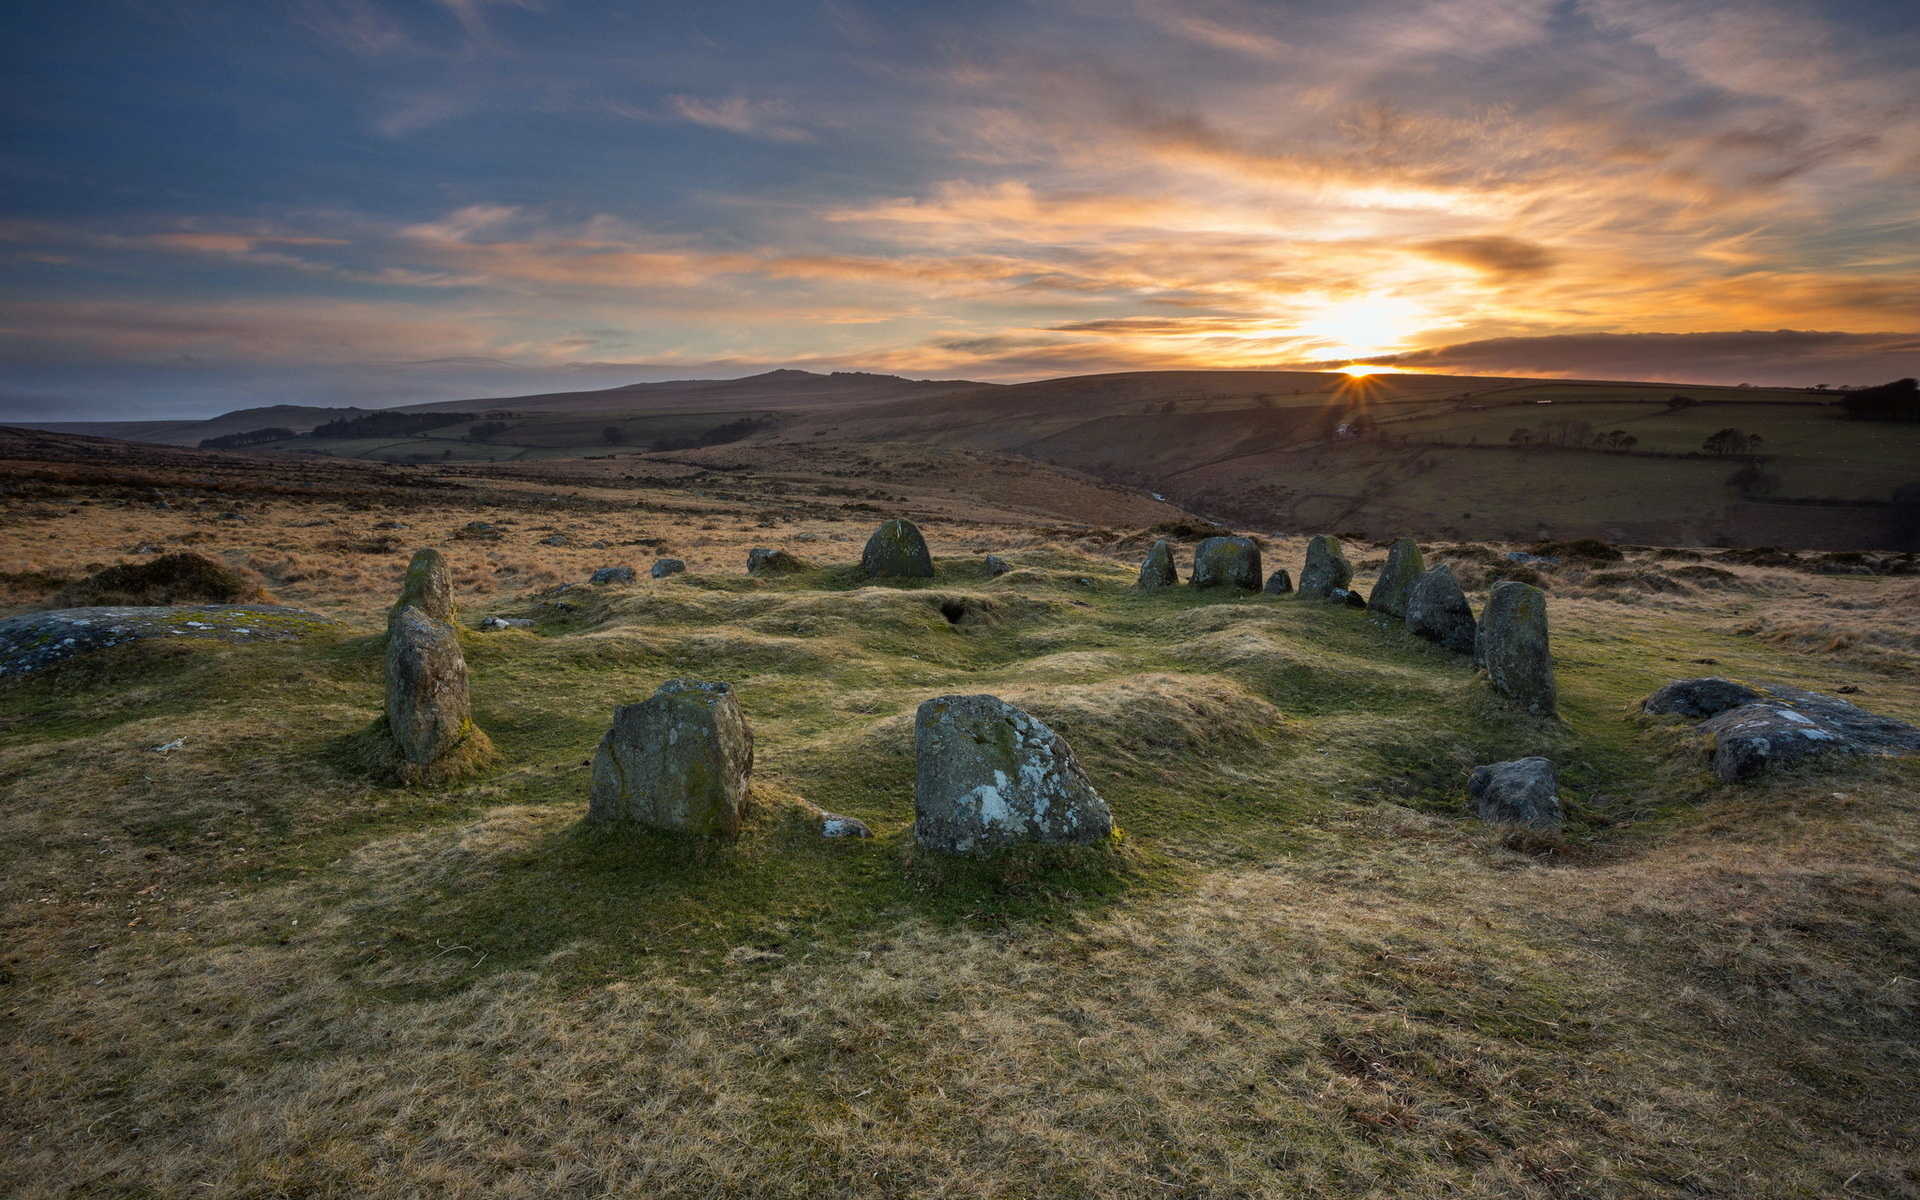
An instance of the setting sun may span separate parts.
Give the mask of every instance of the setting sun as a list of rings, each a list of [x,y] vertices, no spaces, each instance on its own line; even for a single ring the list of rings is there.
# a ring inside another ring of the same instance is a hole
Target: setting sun
[[[1351,377],[1359,378],[1369,376],[1379,372],[1381,368],[1366,365],[1356,364],[1340,368],[1341,372]]]

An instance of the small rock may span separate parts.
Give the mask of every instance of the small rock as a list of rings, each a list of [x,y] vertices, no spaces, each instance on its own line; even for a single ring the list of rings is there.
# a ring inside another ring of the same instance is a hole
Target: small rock
[[[985,558],[985,567],[990,578],[995,578],[1012,572],[1014,568],[1002,558],[989,553]]]
[[[790,574],[808,570],[812,564],[784,550],[761,548],[754,548],[749,551],[747,563],[747,574],[758,576]]]
[[[1290,574],[1286,569],[1282,568],[1274,571],[1267,580],[1262,590],[1263,594],[1274,595],[1283,595],[1292,593],[1294,589]]]
[[[649,570],[652,578],[662,578],[679,573],[684,573],[687,569],[686,564],[681,560],[673,558],[662,558],[654,562]]]
[[[1417,636],[1433,641],[1457,653],[1471,655],[1474,650],[1476,623],[1466,596],[1448,565],[1440,564],[1424,573],[1408,598],[1405,619],[1408,630]]]
[[[481,630],[494,631],[516,628],[531,628],[534,623],[531,619],[521,618],[506,618],[495,616],[489,616],[482,619],[477,625]]]
[[[1554,762],[1542,756],[1475,767],[1468,785],[1468,796],[1476,815],[1486,823],[1500,825],[1520,825],[1541,830],[1558,830],[1563,823],[1564,813],[1557,792],[1557,777]]]
[[[593,585],[616,584],[629,584],[635,582],[636,571],[630,566],[618,565],[599,568],[592,573],[588,582]]]
[[[802,542],[816,542],[820,540],[820,535],[813,532],[803,532],[794,535],[794,540]]]
[[[539,540],[540,544],[559,547],[568,545],[568,540],[565,535],[557,533]]]
[[[949,695],[922,702],[916,714],[916,841],[925,848],[946,853],[972,853],[1024,842],[1059,844],[1099,842],[1112,834],[1111,812],[1086,778],[1065,740],[1038,720],[992,695]]]
[[[599,549],[609,548],[609,543],[604,540],[597,540],[590,543],[588,548]]]
[[[1534,586],[1513,581],[1495,583],[1479,625],[1474,650],[1476,661],[1485,668],[1494,687],[1536,715],[1551,716],[1556,713],[1556,689],[1551,657],[1545,593]]]
[[[862,554],[862,569],[869,578],[933,578],[935,573],[924,537],[918,527],[911,521],[896,518],[884,522],[868,540]]]
[[[1201,541],[1196,548],[1190,587],[1201,588],[1225,586],[1257,591],[1262,587],[1263,575],[1260,549],[1249,537],[1211,537]]]
[[[1328,535],[1317,535],[1309,544],[1299,586],[1299,596],[1304,599],[1333,600],[1335,591],[1348,588],[1353,577],[1353,568],[1345,556],[1338,539]]]
[[[1391,545],[1386,562],[1367,601],[1367,607],[1395,618],[1404,619],[1412,592],[1425,573],[1424,558],[1418,544],[1409,539],[1399,539]]]
[[[1337,588],[1329,595],[1329,600],[1335,603],[1349,608],[1364,609],[1368,607],[1368,600],[1356,590],[1341,588]]]
[[[407,524],[396,521],[385,521],[374,524],[374,528],[378,529],[397,530],[404,530],[410,528]]]
[[[855,818],[831,813],[823,813],[820,819],[820,828],[821,836],[827,838],[851,837],[856,838],[869,838],[873,836],[871,829],[863,822]]]
[[[613,723],[594,757],[588,820],[598,822],[626,820],[665,830],[728,837],[737,835],[746,811],[753,758],[753,738],[730,684],[677,678],[666,683],[647,701],[616,708]]]
[[[1512,551],[1505,556],[1508,562],[1529,567],[1552,567],[1557,566],[1561,563],[1561,559],[1556,557],[1537,555],[1520,551]]]
[[[1141,565],[1137,586],[1142,590],[1156,590],[1177,585],[1179,581],[1170,545],[1164,540],[1157,540],[1149,550]]]

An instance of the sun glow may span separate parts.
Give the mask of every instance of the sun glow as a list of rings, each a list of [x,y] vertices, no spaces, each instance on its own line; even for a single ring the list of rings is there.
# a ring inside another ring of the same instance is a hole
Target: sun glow
[[[1393,296],[1366,296],[1332,302],[1320,307],[1294,327],[1294,334],[1318,343],[1324,349],[1326,357],[1351,356],[1357,357],[1397,350],[1414,332],[1430,322],[1430,314],[1425,305]]]
[[[1354,364],[1340,368],[1341,372],[1353,378],[1363,378],[1381,372],[1382,368],[1361,364]]]

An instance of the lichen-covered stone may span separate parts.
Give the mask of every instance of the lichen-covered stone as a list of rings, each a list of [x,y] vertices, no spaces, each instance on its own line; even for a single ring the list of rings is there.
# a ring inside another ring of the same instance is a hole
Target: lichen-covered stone
[[[389,619],[386,659],[386,729],[400,755],[402,781],[417,782],[431,777],[436,764],[478,733],[471,716],[467,672],[455,627],[433,618],[417,607],[407,606]]]
[[[992,695],[948,695],[921,703],[915,724],[916,782],[915,840],[923,847],[945,853],[975,853],[1020,843],[1079,844],[1101,841],[1113,833],[1110,809],[1089,783],[1065,740],[1040,721]]]
[[[1137,587],[1143,590],[1157,590],[1178,585],[1178,577],[1170,545],[1165,540],[1157,540],[1149,550],[1141,565]]]
[[[1555,764],[1544,756],[1527,758],[1476,767],[1468,784],[1469,801],[1478,817],[1489,824],[1524,826],[1540,830],[1558,830],[1564,821],[1564,811],[1558,794]]]
[[[1260,549],[1252,539],[1243,537],[1212,537],[1203,540],[1197,545],[1190,585],[1195,588],[1232,587],[1258,592],[1264,582]]]
[[[1920,754],[1920,728],[1870,712],[1837,697],[1780,684],[1710,677],[1670,682],[1649,696],[1642,706],[1647,713],[1706,717],[1696,729],[1717,776],[1726,781],[1738,780],[1770,768],[1829,754],[1906,756]]]
[[[616,708],[613,724],[593,758],[589,821],[634,821],[657,829],[724,837],[736,836],[746,813],[753,756],[753,737],[730,684],[677,678],[661,686],[649,700]]]
[[[635,570],[629,566],[609,566],[596,569],[589,578],[589,583],[595,585],[618,584],[629,584],[635,582],[636,576]]]
[[[1390,546],[1386,562],[1373,589],[1367,598],[1367,608],[1394,618],[1404,619],[1412,592],[1425,572],[1424,558],[1418,544],[1410,539],[1400,539]]]
[[[415,553],[410,561],[399,598],[389,611],[389,617],[408,607],[415,607],[436,621],[453,623],[456,612],[453,596],[450,567],[440,551],[433,548],[423,548]]]
[[[896,518],[884,522],[869,539],[863,551],[862,568],[866,576],[874,578],[933,578],[934,570],[929,551],[923,535],[914,522]]]
[[[116,645],[145,639],[183,637],[235,642],[291,639],[342,628],[336,620],[315,613],[273,605],[209,605],[205,606],[105,606],[74,608],[26,614],[0,621],[0,677],[37,672],[74,657]]]
[[[811,564],[784,550],[758,547],[748,550],[747,571],[749,575],[766,576],[798,573],[809,569]]]
[[[1678,715],[1700,718],[1711,717],[1727,710],[1765,698],[1769,692],[1751,684],[1722,677],[1705,677],[1692,679],[1670,681],[1648,696],[1642,703],[1643,711],[1653,715]]]
[[[1286,569],[1282,568],[1274,571],[1268,578],[1262,590],[1263,594],[1274,595],[1286,595],[1294,591],[1291,575]]]
[[[1000,557],[989,553],[985,558],[985,567],[990,578],[995,578],[1010,573],[1014,570],[1013,566]]]
[[[1541,589],[1514,580],[1495,584],[1479,624],[1475,647],[1475,659],[1484,667],[1495,688],[1531,712],[1545,717],[1556,713],[1556,689],[1551,657],[1545,593]]]
[[[1328,535],[1318,535],[1309,543],[1297,592],[1302,599],[1333,600],[1335,591],[1348,589],[1353,577],[1353,567],[1345,556],[1338,539]]]
[[[655,561],[650,568],[650,575],[654,578],[664,578],[677,573],[684,573],[687,569],[686,564],[681,560],[674,558],[662,558]]]
[[[1334,590],[1329,599],[1333,602],[1348,608],[1359,609],[1365,609],[1369,606],[1367,598],[1355,589],[1341,588]]]
[[[1425,572],[1413,589],[1406,606],[1405,622],[1409,631],[1463,655],[1473,655],[1477,626],[1466,596],[1449,566],[1440,564]]]

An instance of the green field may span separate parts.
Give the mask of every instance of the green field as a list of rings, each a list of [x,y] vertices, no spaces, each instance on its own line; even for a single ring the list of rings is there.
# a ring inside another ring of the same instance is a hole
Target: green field
[[[508,428],[477,441],[472,435],[480,420],[444,426],[416,436],[353,439],[318,439],[307,437],[254,445],[248,449],[275,450],[392,462],[523,462],[645,451],[664,439],[696,439],[719,426],[733,422],[778,416],[765,410],[628,413],[546,413],[496,420]],[[603,432],[611,427],[619,430],[619,441],[610,443]]]

